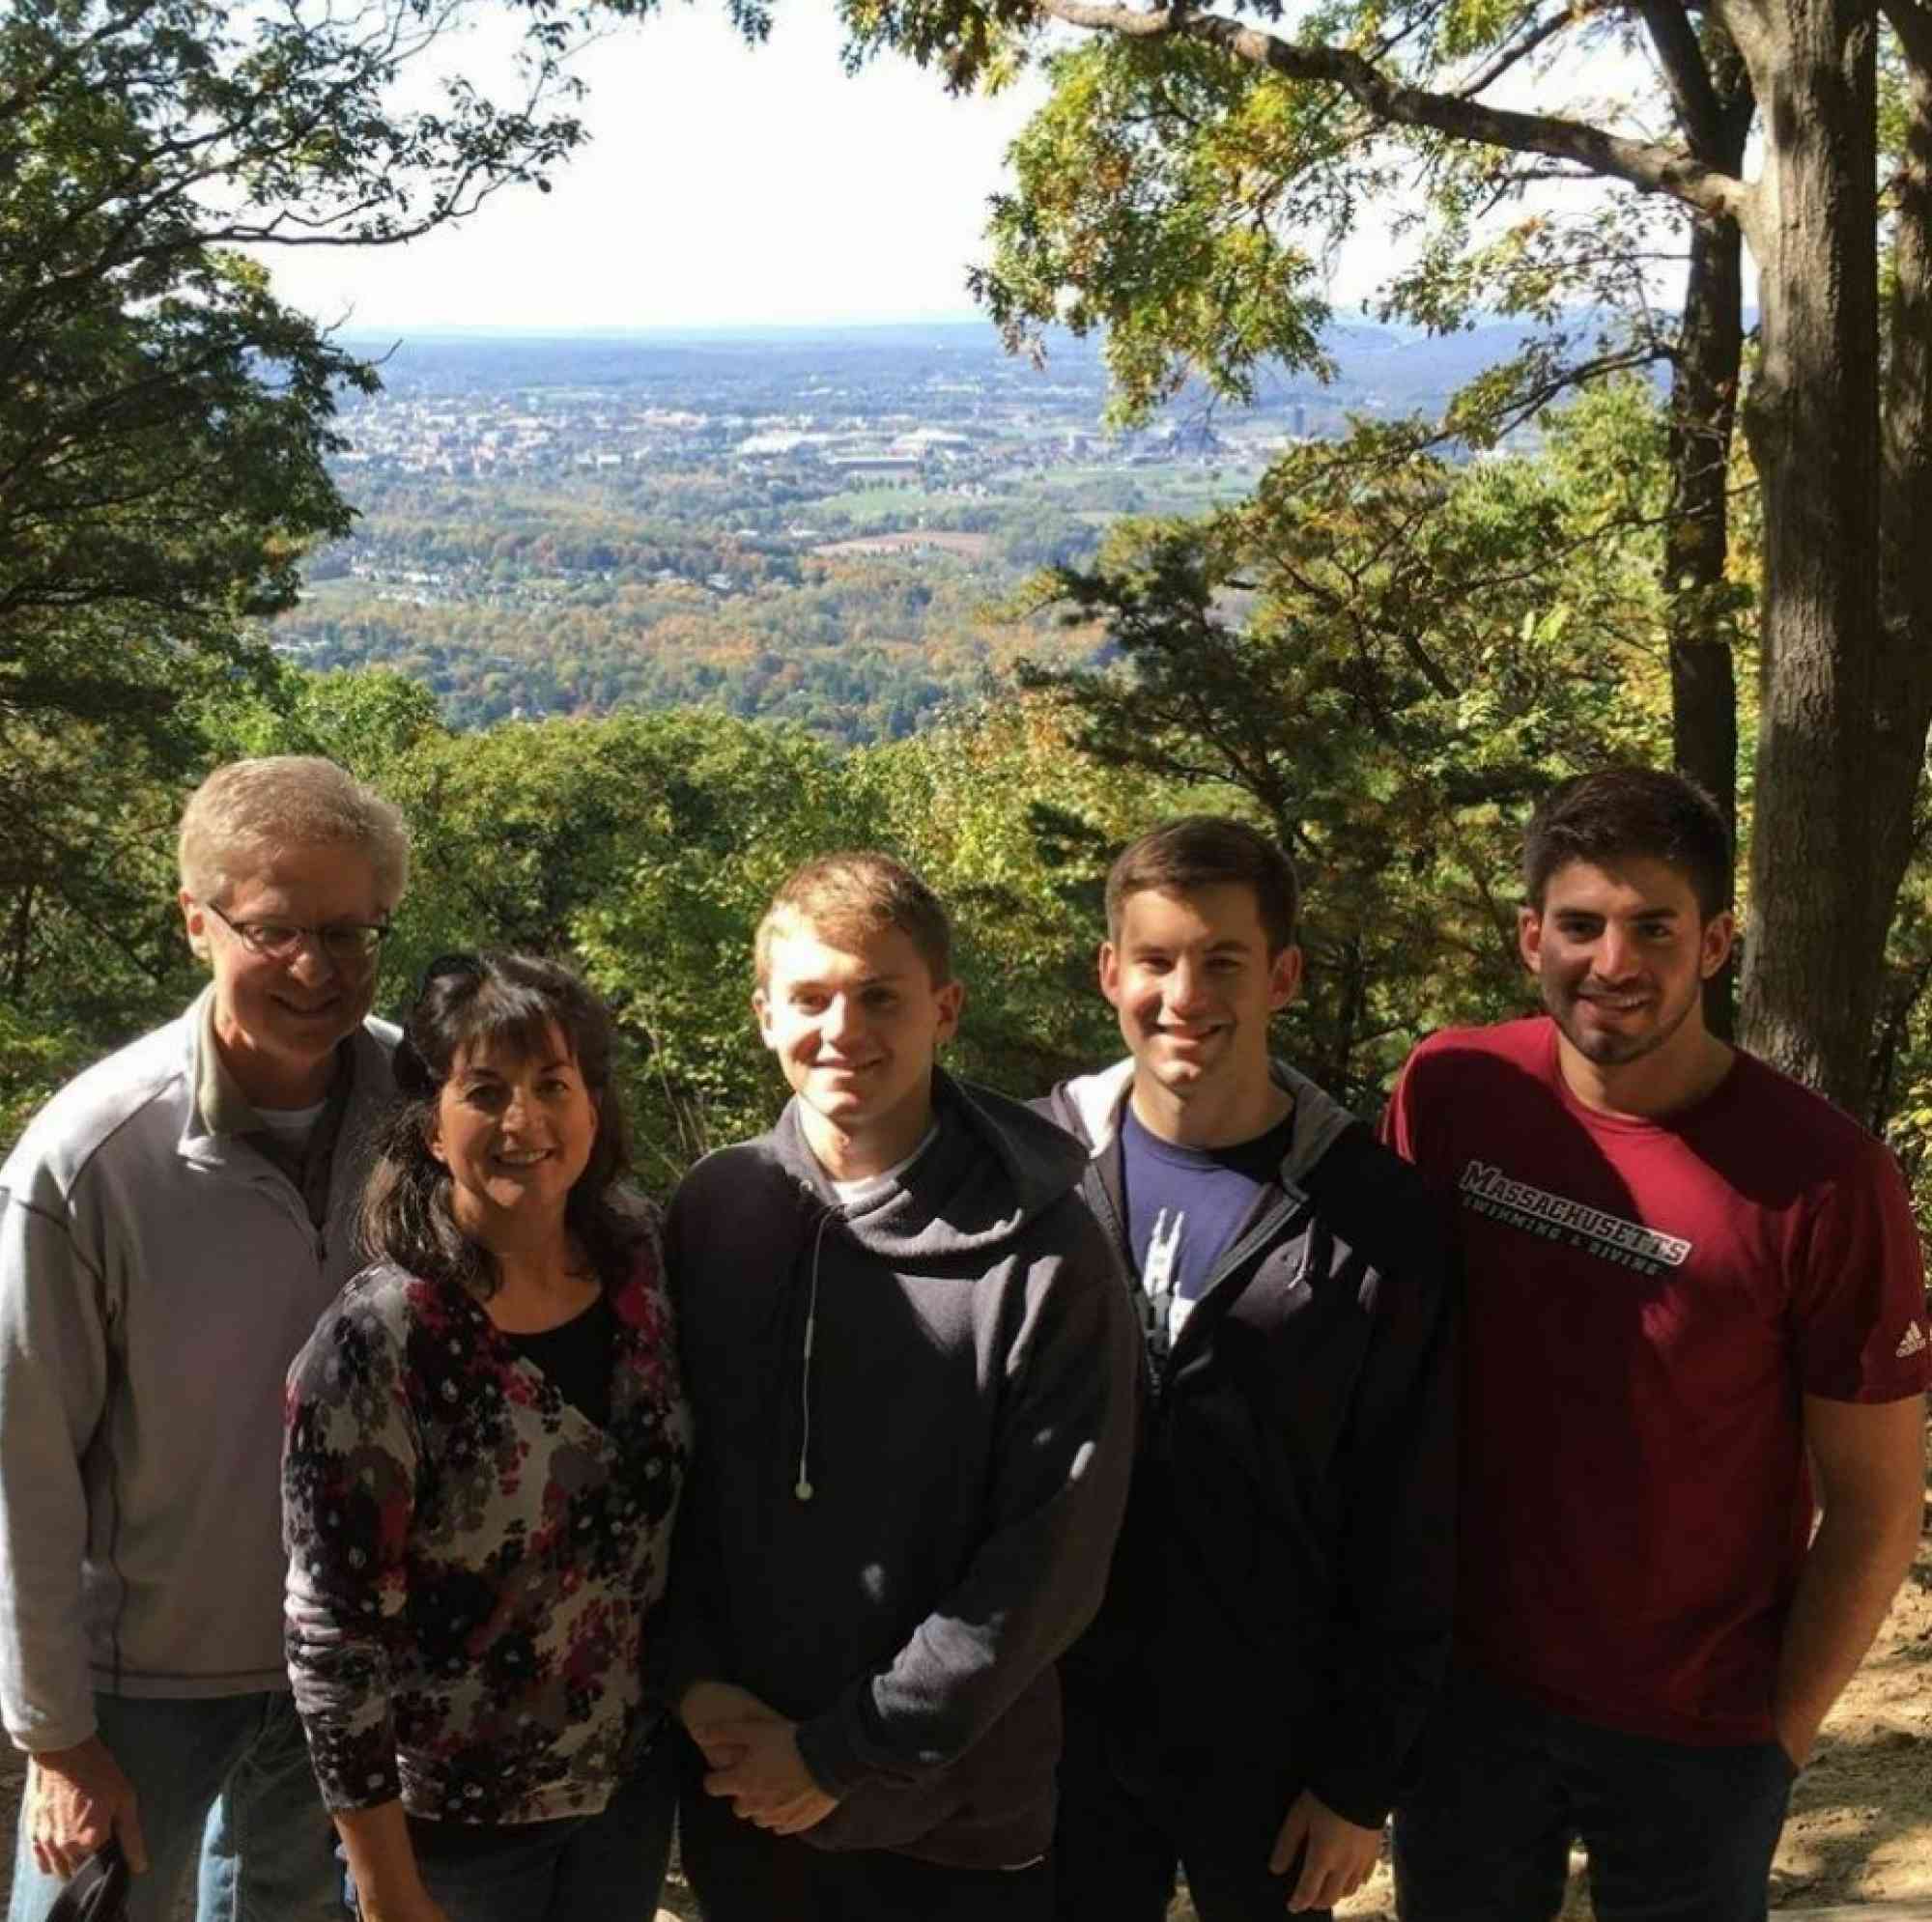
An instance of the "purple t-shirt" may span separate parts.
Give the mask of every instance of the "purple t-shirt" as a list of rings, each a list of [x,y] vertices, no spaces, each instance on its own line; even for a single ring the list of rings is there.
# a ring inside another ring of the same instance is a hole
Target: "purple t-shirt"
[[[1186,1146],[1159,1138],[1139,1121],[1129,1102],[1122,1121],[1122,1172],[1130,1245],[1136,1270],[1152,1311],[1148,1339],[1157,1353],[1166,1351],[1208,1284],[1217,1262],[1277,1185],[1277,1175],[1292,1136],[1292,1116],[1262,1136],[1233,1145],[1208,1149]]]

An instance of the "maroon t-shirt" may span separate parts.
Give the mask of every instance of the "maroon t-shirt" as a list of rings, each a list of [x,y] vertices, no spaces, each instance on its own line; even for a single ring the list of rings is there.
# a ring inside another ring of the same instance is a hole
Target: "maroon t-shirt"
[[[1903,1180],[1889,1152],[1846,1116],[1794,1081],[1745,1054],[1711,1096],[1659,1122],[1608,1116],[1582,1107],[1560,1080],[1554,1023],[1541,1018],[1432,1036],[1406,1064],[1382,1132],[1452,1204],[1467,1273],[1458,1649],[1470,1666],[1560,1710],[1613,1729],[1693,1743],[1767,1740],[1778,1644],[1812,1516],[1802,1427],[1802,1396],[1878,1403],[1922,1391],[1932,1359],[1918,1244]]]

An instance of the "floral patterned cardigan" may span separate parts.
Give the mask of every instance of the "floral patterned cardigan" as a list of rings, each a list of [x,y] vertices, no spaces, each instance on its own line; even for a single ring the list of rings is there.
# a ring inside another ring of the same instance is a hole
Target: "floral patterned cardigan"
[[[655,1239],[611,1299],[616,1321],[610,1428],[600,1429],[512,1346],[468,1292],[378,1264],[355,1278],[327,1314],[289,1372],[283,1474],[287,1661],[324,1798],[330,1808],[371,1807],[399,1796],[412,1815],[472,1823],[517,1823],[597,1812],[621,1779],[645,1724],[642,1646],[648,1613],[664,1593],[671,1530],[692,1440]]]

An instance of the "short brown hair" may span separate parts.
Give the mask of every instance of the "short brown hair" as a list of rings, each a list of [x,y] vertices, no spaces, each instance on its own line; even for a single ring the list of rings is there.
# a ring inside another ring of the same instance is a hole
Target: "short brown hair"
[[[1639,766],[1605,768],[1560,782],[1540,801],[1524,833],[1523,882],[1528,906],[1540,912],[1550,877],[1575,861],[1602,866],[1632,859],[1655,859],[1682,874],[1697,898],[1701,917],[1707,923],[1727,908],[1732,900],[1733,858],[1729,834],[1718,806],[1701,786],[1673,772]]]
[[[895,859],[877,851],[860,850],[818,856],[796,868],[774,893],[754,936],[754,974],[760,988],[768,983],[773,941],[807,923],[829,935],[850,939],[891,928],[906,935],[926,965],[933,986],[945,986],[952,978],[952,934],[945,907],[922,879]]]
[[[1275,842],[1251,826],[1229,817],[1193,814],[1167,822],[1133,840],[1114,862],[1106,882],[1105,902],[1109,938],[1118,942],[1126,899],[1148,890],[1183,892],[1217,885],[1242,885],[1252,890],[1270,958],[1295,944],[1300,890],[1293,865]]]

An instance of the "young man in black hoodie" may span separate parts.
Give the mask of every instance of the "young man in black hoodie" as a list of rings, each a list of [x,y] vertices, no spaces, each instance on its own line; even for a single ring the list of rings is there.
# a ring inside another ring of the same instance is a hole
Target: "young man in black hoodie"
[[[1292,1001],[1300,979],[1293,870],[1265,837],[1230,819],[1195,817],[1170,822],[1128,846],[1110,872],[1099,978],[1131,1054],[1112,1069],[1060,1086],[1043,1107],[1088,1147],[1083,1193],[1133,1272],[1151,1376],[1130,1506],[1099,1623],[1064,1665],[1068,1718],[1055,1864],[1062,1922],[1160,1922],[1180,1863],[1202,1922],[1273,1922],[1286,1909],[1321,1912],[1366,1879],[1447,1649],[1454,1550],[1451,1304],[1442,1240],[1421,1183],[1358,1120],[1268,1052],[1268,1019]]]
[[[699,1453],[671,1584],[684,1621],[670,1691],[697,1750],[682,1810],[682,1861],[709,1922],[1045,1922],[1061,1714],[1054,1664],[1097,1606],[1130,1473],[1137,1359],[1131,1312],[1114,1253],[1078,1198],[1083,1157],[1064,1134],[1019,1105],[950,1079],[933,1060],[961,1011],[944,909],[919,879],[886,857],[861,852],[808,862],[780,889],[756,934],[754,1012],[794,1095],[772,1133],[704,1159],[670,1207],[668,1237]]]

